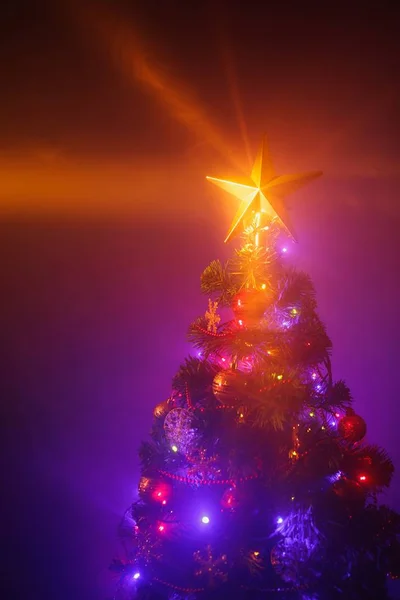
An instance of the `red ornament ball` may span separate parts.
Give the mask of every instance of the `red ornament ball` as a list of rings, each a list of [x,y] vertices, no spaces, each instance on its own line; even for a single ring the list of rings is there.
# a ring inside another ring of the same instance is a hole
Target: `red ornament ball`
[[[243,373],[237,370],[229,369],[230,370],[221,371],[215,375],[212,385],[212,390],[214,395],[218,401],[225,405],[237,406],[241,402],[241,398],[243,395],[243,388],[244,384],[243,377]]]
[[[252,325],[258,323],[263,316],[268,304],[268,300],[266,292],[262,290],[252,289],[245,289],[238,293],[234,298],[232,308],[236,319],[242,321],[244,325]]]
[[[353,409],[348,409],[345,416],[339,421],[338,428],[338,433],[342,436],[344,440],[354,443],[361,441],[365,437],[367,429],[366,424],[364,420],[361,416],[357,415]]]

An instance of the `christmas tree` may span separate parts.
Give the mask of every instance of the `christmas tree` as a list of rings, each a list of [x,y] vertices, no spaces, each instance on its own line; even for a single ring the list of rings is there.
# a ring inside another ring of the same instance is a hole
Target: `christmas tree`
[[[241,244],[225,264],[214,260],[201,274],[201,290],[209,299],[206,315],[189,325],[189,338],[197,352],[182,363],[172,382],[171,398],[155,406],[151,440],[143,443],[139,452],[142,468],[138,499],[125,514],[120,531],[127,553],[126,560],[115,560],[111,568],[120,574],[120,583],[116,598],[159,600],[255,599],[271,598],[313,600],[381,600],[388,598],[387,577],[399,575],[399,516],[389,508],[378,504],[377,495],[390,484],[394,466],[383,449],[365,442],[366,422],[353,410],[351,392],[344,381],[334,381],[330,363],[331,342],[316,309],[315,289],[308,275],[291,267],[284,244],[294,235],[283,198],[320,174],[316,172],[277,177],[264,139],[248,183],[209,178],[214,183],[242,200],[225,241],[240,234]],[[228,315],[222,320],[219,309]]]

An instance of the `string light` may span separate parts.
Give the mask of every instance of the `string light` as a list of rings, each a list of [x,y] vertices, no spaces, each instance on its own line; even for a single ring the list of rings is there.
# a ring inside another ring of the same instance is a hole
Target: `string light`
[[[201,518],[201,522],[204,524],[209,524],[210,520],[208,516],[206,515],[205,515]]]
[[[178,452],[178,448],[175,444],[171,446],[171,450],[175,453]]]
[[[133,575],[133,579],[136,580],[140,578],[140,574],[139,572],[135,572]]]
[[[190,397],[189,387],[187,383],[186,382],[185,387],[186,401],[189,408],[192,408],[191,395]]]
[[[282,517],[278,517],[277,520],[277,524],[282,524],[284,520]]]
[[[159,582],[158,583],[160,584],[180,592],[188,593],[189,594],[202,592],[206,589],[204,588],[186,588],[180,587],[165,581],[154,576],[153,581]]]

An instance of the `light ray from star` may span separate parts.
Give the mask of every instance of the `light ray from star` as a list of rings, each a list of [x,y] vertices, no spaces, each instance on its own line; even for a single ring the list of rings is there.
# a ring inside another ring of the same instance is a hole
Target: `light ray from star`
[[[166,108],[172,118],[187,128],[200,141],[205,141],[218,152],[238,167],[237,161],[233,158],[231,149],[218,129],[212,122],[205,109],[182,84],[162,70],[156,63],[161,64],[158,60],[150,57],[148,49],[137,32],[133,30],[132,24],[127,24],[113,12],[107,10],[104,5],[100,10],[98,4],[83,6],[74,3],[78,11],[74,11],[75,19],[83,29],[86,38],[89,26],[107,50],[114,64],[132,85],[140,84],[146,92],[150,92],[160,104]]]

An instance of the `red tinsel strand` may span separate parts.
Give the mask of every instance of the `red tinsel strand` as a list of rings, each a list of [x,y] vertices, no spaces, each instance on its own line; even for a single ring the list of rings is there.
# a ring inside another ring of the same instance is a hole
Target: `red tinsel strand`
[[[235,479],[225,480],[208,480],[198,481],[197,479],[188,477],[184,477],[177,475],[161,470],[157,471],[162,475],[168,478],[173,479],[182,483],[190,484],[203,485],[235,485],[238,483],[243,483],[250,480],[258,478],[259,474],[255,474],[240,478],[236,480]]]
[[[291,379],[281,379],[283,380],[279,380],[279,382],[273,383],[260,389],[259,392],[267,391],[280,385],[286,383],[290,383],[291,381]]]
[[[289,587],[269,588],[256,588],[248,586],[242,585],[241,584],[241,589],[250,590],[268,593],[268,592],[273,593],[280,593],[293,592],[307,589],[307,587],[305,586],[293,586]]]
[[[200,331],[200,332],[212,337],[220,338],[229,337],[231,336],[231,333],[215,333],[207,330],[203,328],[198,325],[195,325],[196,329]]]
[[[201,592],[205,591],[205,588],[183,588],[162,580],[154,576],[153,580],[172,589],[186,593],[194,593]]]
[[[189,391],[188,385],[186,382],[185,387],[186,401],[189,408],[193,408]]]
[[[217,410],[230,410],[237,409],[237,407],[228,405],[218,405],[214,407]],[[198,410],[201,412],[203,412],[207,410],[207,409],[203,407]]]

